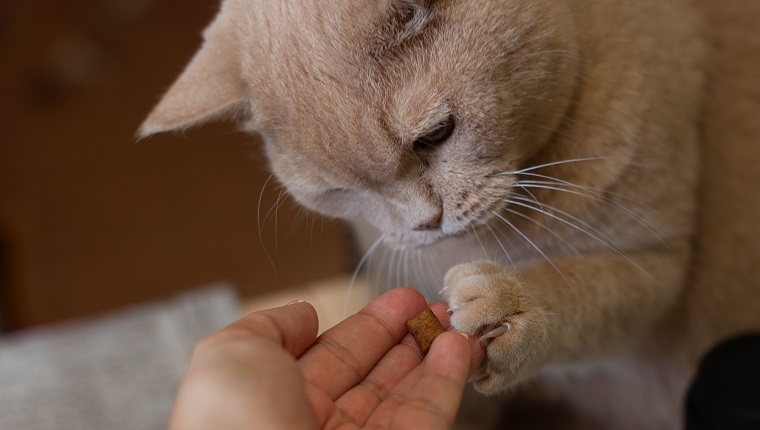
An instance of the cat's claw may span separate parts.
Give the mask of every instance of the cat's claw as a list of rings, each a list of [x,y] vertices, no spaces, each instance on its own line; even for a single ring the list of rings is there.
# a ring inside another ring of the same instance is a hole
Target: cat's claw
[[[488,376],[488,372],[486,371],[485,366],[481,365],[481,366],[477,368],[468,380],[469,383],[473,383],[485,378]]]
[[[508,322],[505,322],[500,325],[490,330],[482,335],[477,342],[484,343],[491,339],[495,338],[502,335],[512,329],[512,324]]]
[[[455,305],[448,308],[447,311],[450,313],[454,312],[460,309],[468,303],[461,303],[456,305]]]

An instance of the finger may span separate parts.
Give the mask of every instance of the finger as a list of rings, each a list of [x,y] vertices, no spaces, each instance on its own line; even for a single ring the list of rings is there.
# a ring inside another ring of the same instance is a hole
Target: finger
[[[316,342],[299,360],[303,375],[308,383],[323,391],[328,397],[334,400],[362,380],[381,358],[405,336],[406,332],[405,322],[426,307],[426,302],[423,296],[415,290],[404,288],[397,288],[386,293],[373,301],[358,313],[345,320],[319,337]]]
[[[280,345],[295,357],[300,356],[307,348],[313,344],[318,332],[318,317],[316,311],[311,304],[304,302],[298,302],[284,306],[250,313],[202,341],[199,347],[209,346],[218,342],[225,342],[238,339],[264,338]]]
[[[381,428],[407,428],[413,424],[416,428],[449,429],[453,425],[470,369],[471,359],[471,345],[462,335],[452,332],[448,332],[441,335],[434,341],[428,354],[421,365],[402,381],[385,401],[384,400],[366,424]]]
[[[172,419],[172,429],[244,429],[256,422],[270,422],[287,423],[292,428],[304,428],[313,426],[313,416],[309,414],[292,414],[293,410],[310,411],[310,404],[304,393],[303,381],[294,357],[316,338],[317,315],[309,304],[299,304],[249,314],[201,342],[192,357],[178,395]]]
[[[477,341],[477,337],[473,336],[467,336],[470,346],[471,359],[470,374],[471,374],[477,369],[485,357],[485,350],[482,344]],[[430,305],[430,307],[447,330],[453,330],[450,326],[450,314],[447,309],[448,305],[445,303],[440,302]]]
[[[471,361],[470,346],[469,342],[459,334],[445,333],[436,339],[432,346],[428,356],[422,366],[422,375],[399,408],[393,418],[391,428],[402,428],[407,423],[420,423],[420,428],[451,428],[454,422],[469,373]]]
[[[364,424],[377,407],[387,398],[398,383],[402,380],[422,362],[422,354],[418,345],[411,335],[406,335],[399,344],[395,346],[384,356],[361,382],[347,392],[336,401],[336,405],[348,417],[350,421],[360,426]],[[435,303],[431,308],[444,325],[448,325],[448,314],[446,310],[447,306],[442,303]]]

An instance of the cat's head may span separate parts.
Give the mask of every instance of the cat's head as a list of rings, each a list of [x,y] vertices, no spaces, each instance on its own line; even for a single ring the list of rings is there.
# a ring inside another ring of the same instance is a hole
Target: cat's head
[[[185,128],[230,113],[240,114],[247,129],[262,135],[273,172],[299,202],[312,209],[338,218],[367,220],[385,233],[386,241],[399,246],[421,246],[468,230],[491,220],[511,187],[512,175],[499,174],[517,169],[546,143],[570,104],[577,75],[575,30],[564,2],[553,0],[517,0],[473,2],[468,0],[302,0],[224,0],[219,14],[204,34],[205,42],[190,64],[144,123],[141,135]]]

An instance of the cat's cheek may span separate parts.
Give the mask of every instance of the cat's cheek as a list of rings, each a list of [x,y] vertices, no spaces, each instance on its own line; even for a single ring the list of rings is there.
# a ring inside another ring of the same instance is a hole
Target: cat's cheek
[[[291,195],[295,198],[298,203],[309,209],[326,216],[341,219],[347,221],[361,221],[368,222],[381,230],[385,227],[381,221],[385,221],[389,219],[389,215],[382,205],[360,192],[338,190],[326,193],[317,193],[315,196],[309,193],[301,193],[297,190],[290,190]]]

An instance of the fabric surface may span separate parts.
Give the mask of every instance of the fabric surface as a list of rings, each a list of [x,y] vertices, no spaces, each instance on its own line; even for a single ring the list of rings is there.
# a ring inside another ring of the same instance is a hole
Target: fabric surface
[[[197,290],[163,302],[139,306],[95,319],[29,331],[0,339],[0,430],[42,430],[49,429],[104,430],[150,430],[166,428],[177,388],[195,344],[202,338],[236,319],[240,314],[238,300],[232,288],[221,284]]]

